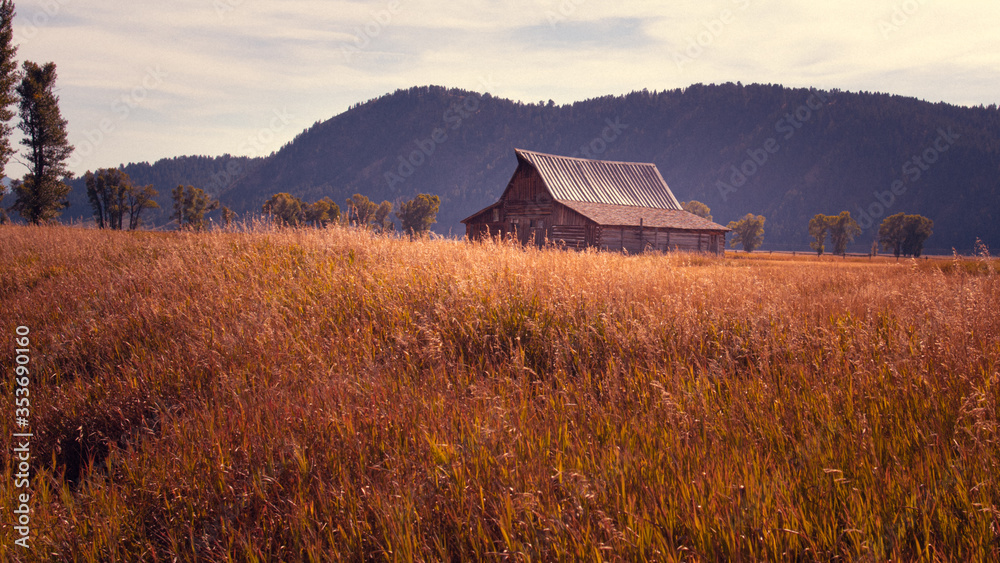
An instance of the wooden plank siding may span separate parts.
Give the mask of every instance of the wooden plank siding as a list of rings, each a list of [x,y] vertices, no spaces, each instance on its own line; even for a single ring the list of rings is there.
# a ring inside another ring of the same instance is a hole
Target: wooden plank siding
[[[644,228],[633,226],[601,226],[599,230],[599,239],[595,246],[602,250],[635,253],[655,251],[663,252],[676,251],[700,252],[720,254],[724,254],[724,234],[693,232],[673,229],[653,228]]]

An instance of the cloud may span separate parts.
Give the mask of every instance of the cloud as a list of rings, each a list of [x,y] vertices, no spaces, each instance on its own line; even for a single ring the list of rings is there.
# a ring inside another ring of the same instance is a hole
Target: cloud
[[[18,1],[16,27],[21,59],[58,63],[61,106],[70,124],[71,143],[94,145],[76,173],[99,166],[185,154],[235,153],[272,118],[274,111],[287,111],[295,120],[274,135],[268,150],[277,149],[314,121],[328,119],[353,104],[400,88],[428,84],[462,87],[527,101],[554,99],[560,103],[645,88],[666,89],[701,83],[736,81],[883,91],[957,103],[995,103],[996,68],[1000,68],[1000,49],[993,29],[1000,18],[1000,6],[995,1],[971,0],[958,5],[937,0],[858,0],[813,4],[783,0],[679,0],[668,4],[634,0],[611,3],[594,0],[400,0],[344,1],[182,0],[166,3],[95,0]],[[93,133],[110,119],[115,128],[92,144]],[[164,78],[149,88],[151,71]],[[123,99],[134,104],[122,112]]]

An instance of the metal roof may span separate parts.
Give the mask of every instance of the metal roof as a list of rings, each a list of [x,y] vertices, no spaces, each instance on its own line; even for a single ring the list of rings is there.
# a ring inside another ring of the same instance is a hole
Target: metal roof
[[[514,149],[519,161],[527,163],[538,171],[554,199],[564,202],[583,202],[671,210],[682,210],[681,206],[654,164],[591,160],[545,154],[519,149]]]
[[[664,228],[688,230],[726,232],[730,229],[684,210],[670,210],[645,207],[612,205],[600,203],[561,201],[562,204],[603,226],[642,226],[650,228]]]

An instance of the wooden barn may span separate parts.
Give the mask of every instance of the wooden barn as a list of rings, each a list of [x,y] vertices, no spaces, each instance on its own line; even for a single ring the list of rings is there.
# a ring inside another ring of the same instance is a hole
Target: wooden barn
[[[594,247],[605,250],[630,252],[681,250],[724,254],[727,228],[683,210],[654,164],[601,161],[558,156],[515,149],[519,165],[499,201],[463,220],[468,238],[472,240],[485,236],[513,236],[525,244],[557,243],[574,248]]]

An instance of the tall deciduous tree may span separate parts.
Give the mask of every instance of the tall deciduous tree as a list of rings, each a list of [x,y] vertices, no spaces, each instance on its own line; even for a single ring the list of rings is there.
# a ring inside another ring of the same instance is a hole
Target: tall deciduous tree
[[[375,218],[379,206],[364,195],[360,194],[355,194],[347,200],[348,221],[359,226],[366,227],[370,225]]]
[[[219,203],[201,189],[190,185],[186,186],[179,185],[172,190],[173,208],[173,217],[177,222],[180,229],[192,229],[198,232],[204,228],[204,214],[218,208]]]
[[[340,216],[340,207],[328,197],[325,197],[320,200],[310,205],[306,209],[306,221],[319,228],[325,227],[329,224],[338,220]]]
[[[738,221],[731,221],[727,226],[732,232],[732,237],[729,245],[735,248],[738,243],[748,253],[760,247],[764,238],[764,229],[765,217],[748,213],[745,217]]]
[[[880,225],[878,234],[879,242],[882,246],[884,250],[893,252],[896,258],[900,257],[902,253],[902,245],[904,237],[903,228],[905,213],[900,212],[885,218]]]
[[[283,193],[274,194],[268,201],[263,204],[263,212],[269,215],[279,224],[285,226],[297,226],[305,220],[305,210],[306,206],[301,199],[288,193]]]
[[[393,209],[392,203],[388,201],[383,201],[377,208],[374,218],[375,228],[380,232],[385,232],[394,230],[395,226],[392,220],[389,216],[392,213]]]
[[[95,173],[89,171],[84,175],[88,198],[91,204],[96,222],[99,228],[122,229],[126,228],[126,218],[128,219],[127,228],[132,231],[141,225],[141,214],[145,209],[158,208],[158,204],[153,198],[159,193],[150,185],[140,187],[133,185],[129,175],[119,169],[100,169]]]
[[[879,242],[885,250],[892,251],[897,258],[902,255],[920,257],[923,251],[923,246],[926,240],[931,236],[934,223],[931,219],[918,215],[907,215],[901,212],[885,218],[879,228]]]
[[[159,204],[153,199],[158,195],[159,191],[154,189],[152,184],[141,187],[135,186],[130,183],[129,188],[126,192],[126,204],[129,217],[129,230],[136,230],[141,224],[141,214],[146,209],[159,208]]]
[[[810,220],[808,228],[809,234],[814,240],[810,243],[810,247],[817,252],[818,255],[822,255],[825,250],[825,244],[829,229],[829,216],[822,214],[817,214]]]
[[[88,198],[91,204],[96,224],[100,228],[121,229],[121,220],[124,210],[124,193],[125,175],[123,171],[116,169],[99,169],[96,174],[89,171],[84,175]]]
[[[15,152],[9,139],[13,131],[13,126],[10,122],[16,114],[13,107],[18,101],[16,88],[20,77],[16,61],[17,47],[13,42],[13,21],[15,14],[14,3],[10,0],[1,0],[0,5],[0,178],[5,176],[5,167]]]
[[[404,202],[400,205],[400,209],[395,215],[400,219],[402,231],[412,236],[424,234],[430,230],[430,226],[436,222],[436,216],[440,207],[440,199],[438,195],[419,194],[412,200]]]
[[[853,219],[848,211],[843,211],[835,216],[831,216],[820,214],[815,215],[809,222],[809,235],[815,239],[809,245],[821,256],[825,249],[825,240],[829,234],[833,248],[833,254],[845,255],[847,246],[861,233],[861,229],[857,222]]]
[[[37,224],[55,219],[68,204],[66,197],[71,188],[61,180],[70,174],[65,162],[73,150],[67,139],[67,121],[62,118],[55,93],[56,65],[50,62],[42,66],[27,60],[23,66],[23,76],[18,86],[20,123],[19,128],[24,134],[21,144],[28,148],[29,173],[13,186],[17,200],[12,208],[30,223]]]
[[[925,241],[933,234],[933,220],[919,215],[908,215],[905,227],[905,236],[903,244],[903,253],[918,258],[922,255]]]
[[[839,255],[845,255],[847,245],[851,243],[857,235],[861,233],[861,229],[857,222],[851,216],[849,211],[842,211],[838,216],[827,216],[831,241],[833,245],[833,253]]]
[[[710,208],[705,204],[695,200],[686,202],[682,202],[681,206],[684,210],[711,221],[713,220],[712,216],[710,213]]]

